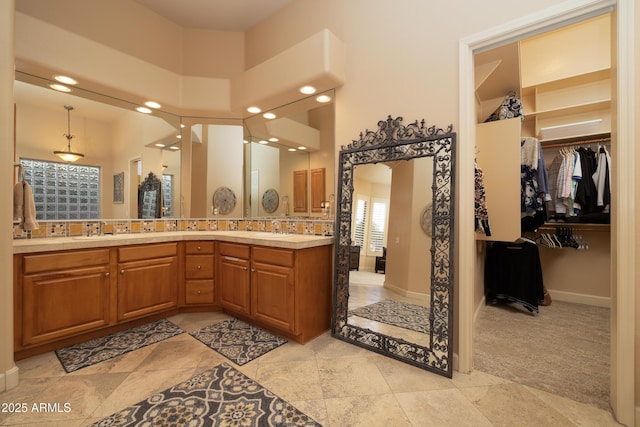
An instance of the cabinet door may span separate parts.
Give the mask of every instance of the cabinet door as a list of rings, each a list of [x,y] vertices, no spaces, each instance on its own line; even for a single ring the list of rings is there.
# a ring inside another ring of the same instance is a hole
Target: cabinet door
[[[295,333],[294,311],[295,307],[294,273],[292,268],[254,262],[252,267],[251,290],[251,316],[256,319],[282,330]]]
[[[23,299],[22,320],[23,328],[22,345],[28,345],[46,342],[66,337],[110,324],[110,292],[111,278],[109,274],[109,265],[27,275],[23,276]]]
[[[491,237],[476,233],[476,240],[507,241],[515,241],[521,234],[520,210],[521,190],[520,162],[521,118],[495,121],[477,125],[476,132],[477,163],[484,173],[484,181],[486,201],[491,233]]]
[[[151,314],[177,306],[178,282],[177,256],[128,262],[118,264],[119,275],[118,280],[118,320],[127,320]]]
[[[220,259],[218,276],[220,296],[220,302],[223,307],[239,313],[249,315],[250,313],[250,283],[249,260],[229,256],[221,256]]]

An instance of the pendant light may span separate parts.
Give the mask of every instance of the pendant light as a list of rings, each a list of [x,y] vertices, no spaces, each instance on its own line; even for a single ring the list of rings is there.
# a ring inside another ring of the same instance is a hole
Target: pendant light
[[[67,162],[74,162],[85,156],[84,154],[73,152],[71,150],[71,140],[74,136],[70,133],[70,112],[74,107],[67,105],[64,106],[68,113],[68,130],[67,134],[63,134],[67,139],[67,150],[57,150],[53,153],[58,156],[62,159]]]

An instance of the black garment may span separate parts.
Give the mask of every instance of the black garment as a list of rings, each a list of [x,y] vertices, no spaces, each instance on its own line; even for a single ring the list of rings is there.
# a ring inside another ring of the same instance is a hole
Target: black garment
[[[580,204],[580,213],[587,214],[598,211],[597,202],[598,192],[592,177],[596,170],[597,166],[596,153],[589,148],[587,149],[580,147],[577,151],[579,155],[582,174],[582,178],[577,185],[575,197],[575,202]]]
[[[495,242],[488,247],[485,262],[485,292],[487,303],[510,302],[522,303],[527,310],[538,312],[538,305],[544,303],[544,290],[542,272],[538,249],[535,244],[526,242],[522,243]]]

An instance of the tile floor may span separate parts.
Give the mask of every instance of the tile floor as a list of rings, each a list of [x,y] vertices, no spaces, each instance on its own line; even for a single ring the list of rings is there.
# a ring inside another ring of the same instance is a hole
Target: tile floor
[[[469,375],[455,373],[452,379],[445,378],[332,338],[327,333],[304,345],[290,342],[251,362],[237,368],[327,427],[358,426],[549,426],[611,426],[618,425],[608,412],[476,371]],[[20,369],[20,383],[16,388],[0,394],[0,404],[27,403],[30,410],[22,414],[0,412],[0,425],[63,427],[84,426],[186,379],[197,372],[228,361],[187,334],[183,334],[162,342],[69,374],[64,372],[54,353],[48,353],[17,362]],[[188,332],[229,317],[221,313],[191,313],[176,316],[170,319]],[[34,403],[60,404],[61,412],[30,411]]]

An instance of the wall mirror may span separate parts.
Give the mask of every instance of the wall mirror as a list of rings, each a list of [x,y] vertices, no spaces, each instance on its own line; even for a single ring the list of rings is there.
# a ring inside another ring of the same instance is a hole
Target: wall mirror
[[[453,287],[454,221],[453,216],[456,136],[451,125],[445,130],[434,126],[426,127],[424,120],[404,125],[402,117],[390,117],[378,123],[378,130],[361,132],[359,139],[342,148],[339,155],[338,188],[336,227],[336,247],[332,336],[348,342],[448,377],[452,376]],[[360,199],[366,200],[367,185],[367,165],[383,164],[390,172],[387,221],[378,225],[371,221],[362,226]],[[375,272],[366,272],[353,262],[354,255],[361,258],[379,249],[383,249],[376,258]],[[357,249],[355,242],[361,243],[363,233],[370,235],[371,240],[364,239],[364,247]],[[360,273],[368,273],[369,277],[359,278]],[[383,234],[383,240],[376,240],[376,235]]]
[[[139,187],[138,194],[138,218],[147,219],[160,218],[162,211],[162,203],[161,198],[162,184],[159,178],[150,171],[146,178],[142,182]]]
[[[15,74],[14,94],[16,106],[16,159],[27,159],[54,162],[63,162],[52,153],[65,147],[68,121],[64,104],[73,106],[70,117],[70,130],[73,135],[72,145],[74,149],[83,153],[85,157],[71,165],[99,167],[100,172],[98,217],[106,219],[123,218],[138,218],[139,212],[137,189],[149,172],[153,172],[163,183],[163,194],[157,194],[157,200],[162,201],[162,215],[168,217],[179,217],[181,213],[181,120],[180,116],[155,109],[152,114],[145,114],[135,111],[136,105],[123,100],[75,87],[68,94],[49,88],[54,81],[17,70]],[[65,219],[56,215],[57,210],[47,208],[45,220]],[[115,176],[122,176],[120,188],[116,188],[113,181]],[[96,218],[79,215],[68,219],[83,219]],[[58,199],[57,205],[63,205],[67,201]],[[69,189],[69,199],[73,196]]]
[[[302,217],[314,215],[310,203],[296,205],[295,193],[299,190],[299,175],[305,170],[307,177],[303,189],[305,194],[310,194],[311,190],[309,177],[312,169],[318,166],[324,166],[317,158],[332,164],[333,138],[333,111],[335,94],[332,89],[282,106],[264,113],[254,115],[244,120],[245,130],[244,140],[245,144],[245,183],[243,203],[245,217],[281,216],[288,215]],[[273,204],[264,205],[263,201],[271,200],[274,192],[278,192],[279,200],[278,206],[272,210]],[[322,214],[318,209],[316,215]],[[328,188],[334,187],[327,183]]]

